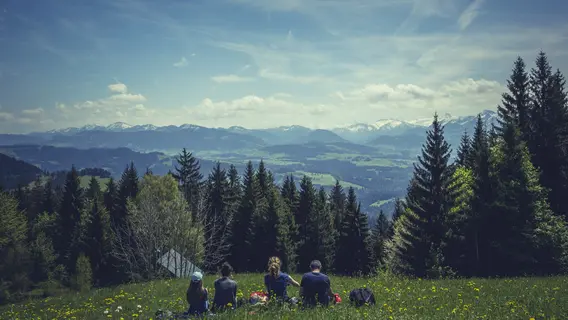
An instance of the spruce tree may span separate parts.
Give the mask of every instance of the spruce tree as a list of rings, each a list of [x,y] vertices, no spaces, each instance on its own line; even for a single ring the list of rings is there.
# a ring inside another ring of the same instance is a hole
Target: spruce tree
[[[340,230],[345,212],[345,208],[346,196],[342,186],[337,179],[335,184],[331,190],[329,195],[330,201],[330,209],[332,214],[334,218],[334,230]]]
[[[530,101],[529,92],[529,78],[525,69],[526,65],[521,57],[518,57],[514,64],[510,78],[507,81],[507,85],[508,91],[502,95],[502,101],[498,108],[499,124],[501,133],[504,124],[511,123],[518,126],[521,132],[521,136],[524,141],[528,141],[530,133],[529,120],[529,113],[528,115]]]
[[[414,165],[414,176],[405,202],[407,207],[405,213],[398,218],[395,224],[393,238],[388,247],[390,256],[388,263],[390,268],[396,273],[410,273],[420,277],[426,276],[431,270],[441,267],[431,260],[436,255],[443,243],[445,235],[445,218],[453,204],[455,197],[455,188],[452,188],[454,168],[448,162],[451,150],[444,137],[444,128],[438,120],[436,113],[431,128],[428,132],[426,142],[422,149],[422,155],[418,157],[418,163]]]
[[[190,207],[192,213],[192,217],[196,222],[198,214],[198,207],[199,199],[203,185],[203,176],[200,172],[201,167],[199,162],[190,151],[188,153],[185,147],[175,159],[178,165],[174,167],[175,171],[172,175],[178,182],[183,193]]]
[[[565,126],[568,121],[568,110],[564,78],[560,72],[553,73],[545,52],[540,52],[536,61],[536,68],[531,69],[530,82],[531,101],[530,106],[531,138],[529,142],[529,150],[532,156],[532,163],[541,170],[540,180],[542,185],[550,191],[548,197],[552,211],[568,216],[568,201],[564,200],[568,189],[568,133]]]
[[[387,217],[381,209],[378,215],[375,222],[372,232],[371,238],[372,252],[372,264],[374,271],[376,271],[384,266],[385,262],[385,244],[390,236],[391,224]]]
[[[256,209],[256,189],[254,173],[254,168],[250,160],[247,164],[243,178],[243,192],[238,209],[232,223],[231,251],[230,258],[231,264],[237,272],[245,272],[249,270],[253,241],[253,213]]]
[[[298,209],[295,216],[295,220],[299,227],[297,240],[298,246],[298,260],[300,268],[306,268],[315,257],[317,248],[313,246],[317,243],[317,226],[315,225],[316,219],[314,219],[316,215],[316,191],[313,185],[311,178],[304,176],[300,183],[300,188]]]
[[[80,186],[80,179],[74,165],[69,173],[68,171],[65,183],[63,196],[59,210],[58,221],[59,232],[56,247],[61,259],[60,261],[66,268],[68,272],[73,273],[76,260],[79,254],[81,247],[79,242],[81,234],[81,216],[84,205],[83,191]]]
[[[49,177],[44,187],[43,203],[41,212],[45,212],[49,214],[53,214],[55,211],[56,206],[57,208],[57,204],[54,193],[52,180],[51,177]]]
[[[94,199],[102,200],[102,194],[100,186],[98,179],[94,176],[92,176],[89,183],[85,196],[89,199],[93,200]]]
[[[474,258],[470,256],[473,260],[468,263],[471,269],[467,273],[480,275],[487,274],[491,257],[485,255],[491,237],[490,233],[493,232],[491,228],[491,215],[492,205],[494,201],[494,180],[490,171],[490,154],[488,137],[480,116],[478,116],[474,134],[471,155],[471,167],[474,180],[472,188],[474,196],[471,201],[471,216],[466,238],[469,239],[467,245],[475,254]]]
[[[369,271],[371,253],[369,240],[370,235],[367,217],[361,210],[356,197],[354,188],[350,187],[348,191],[346,209],[338,241],[335,268],[339,274],[351,275],[365,273]]]
[[[230,204],[228,201],[229,189],[229,185],[225,169],[222,169],[220,163],[218,162],[209,175],[207,182],[207,211],[205,219],[206,224],[205,235],[205,265],[210,271],[217,267],[217,265],[223,261],[228,253],[228,239],[230,239],[230,226],[232,218]]]
[[[320,260],[325,265],[329,266],[328,269],[333,266],[335,252],[336,231],[334,227],[335,217],[331,214],[330,207],[328,203],[328,196],[324,188],[320,187],[316,200],[315,217],[314,225],[317,231],[316,232],[317,252],[315,258]]]
[[[457,152],[457,156],[456,163],[460,166],[466,166],[468,165],[468,161],[471,148],[471,141],[469,136],[465,130],[461,138],[460,145]]]
[[[281,190],[281,195],[286,202],[289,207],[290,212],[295,216],[298,206],[299,196],[298,192],[294,178],[292,174],[285,176],[283,184]]]
[[[228,185],[229,191],[228,200],[230,208],[231,215],[235,215],[238,209],[239,204],[242,196],[242,188],[239,175],[237,170],[235,166],[231,163],[228,173],[229,184]]]

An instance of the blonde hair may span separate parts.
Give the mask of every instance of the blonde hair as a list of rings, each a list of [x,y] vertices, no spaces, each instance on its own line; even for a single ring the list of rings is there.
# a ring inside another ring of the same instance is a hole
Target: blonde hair
[[[271,275],[276,278],[278,275],[280,270],[281,264],[281,260],[277,257],[271,257],[268,262],[268,270],[270,274]]]

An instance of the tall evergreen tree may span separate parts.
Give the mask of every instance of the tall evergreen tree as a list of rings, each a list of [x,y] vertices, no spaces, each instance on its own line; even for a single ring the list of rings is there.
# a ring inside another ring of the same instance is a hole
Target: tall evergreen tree
[[[313,246],[317,245],[317,226],[315,225],[316,219],[314,219],[316,215],[316,191],[313,185],[311,178],[304,176],[300,183],[300,188],[298,209],[295,216],[295,220],[299,227],[297,240],[298,246],[299,264],[300,268],[306,268],[317,253],[317,248]]]
[[[199,199],[203,185],[203,176],[200,172],[201,167],[199,162],[190,151],[189,153],[185,148],[181,152],[175,159],[178,164],[179,165],[174,167],[175,171],[172,175],[178,182],[183,193],[190,206],[190,208],[195,222],[198,213],[198,207]]]
[[[460,145],[457,152],[457,156],[456,163],[461,166],[467,166],[469,165],[468,161],[471,148],[471,141],[469,136],[465,130],[461,138]]]
[[[228,253],[228,240],[230,237],[230,226],[232,218],[230,204],[228,200],[229,190],[229,183],[227,177],[226,170],[222,168],[218,161],[209,176],[207,182],[207,213],[205,219],[207,226],[205,230],[205,264],[206,268],[216,268],[216,265],[222,262]]]
[[[230,211],[233,216],[237,212],[241,197],[242,197],[242,188],[239,175],[237,170],[235,166],[231,163],[228,173],[229,184],[228,185],[229,191],[228,200],[230,204]]]
[[[89,183],[85,196],[89,199],[93,200],[95,199],[103,201],[102,200],[102,193],[98,179],[94,176],[92,176]]]
[[[296,213],[298,206],[299,196],[294,177],[292,174],[285,176],[283,184],[281,190],[281,195],[286,202],[289,207],[291,213],[294,214]]]
[[[565,200],[565,196],[568,191],[568,133],[565,126],[568,121],[568,114],[566,102],[565,80],[560,72],[553,73],[545,52],[540,52],[536,60],[536,67],[531,70],[530,78],[531,96],[530,113],[531,127],[532,131],[528,146],[535,166],[541,170],[540,180],[542,185],[549,190],[549,198],[550,205],[554,212],[560,213],[568,217],[568,201]]]
[[[335,268],[341,274],[353,275],[359,273],[365,273],[369,271],[371,253],[369,239],[370,235],[367,217],[361,210],[356,197],[354,187],[349,187],[347,198],[346,210],[338,241]]]
[[[511,76],[507,81],[507,85],[508,91],[502,95],[502,102],[498,107],[498,111],[500,131],[502,132],[503,126],[507,123],[511,123],[519,127],[523,141],[529,141],[530,130],[529,123],[529,105],[530,101],[529,92],[529,78],[525,69],[526,65],[521,57],[518,57],[514,64]]]
[[[417,276],[424,277],[433,269],[441,267],[431,260],[444,244],[445,236],[445,217],[453,205],[455,198],[455,189],[451,187],[453,182],[453,174],[454,168],[448,162],[451,150],[449,145],[444,137],[444,128],[435,113],[431,128],[427,134],[426,143],[422,150],[422,156],[418,156],[418,164],[414,164],[414,173],[413,184],[407,196],[406,202],[407,208],[405,214],[398,218],[395,225],[394,236],[389,246],[390,255],[388,263],[393,271],[403,273],[412,273]]]
[[[372,246],[372,264],[374,271],[378,270],[378,269],[383,267],[385,263],[385,244],[390,236],[391,224],[387,217],[381,209],[378,215],[375,222],[372,232],[371,244]]]
[[[49,214],[53,214],[57,205],[56,199],[54,194],[53,185],[51,177],[49,177],[44,187],[43,203],[41,211]]]
[[[331,190],[329,198],[330,198],[330,209],[332,214],[334,218],[334,229],[339,231],[342,225],[342,220],[345,214],[345,208],[346,196],[342,186],[337,179],[335,184]]]
[[[58,224],[59,228],[58,237],[56,245],[56,249],[59,253],[61,259],[61,263],[66,267],[66,270],[72,273],[74,272],[75,264],[81,248],[79,241],[81,237],[81,214],[84,207],[84,199],[77,170],[73,166],[66,179],[63,196],[58,216],[59,220]]]
[[[494,201],[494,180],[491,175],[490,168],[490,154],[488,137],[480,116],[478,116],[474,134],[471,155],[471,165],[474,181],[472,186],[474,195],[471,201],[472,210],[466,238],[470,240],[466,245],[476,254],[468,264],[471,269],[468,273],[480,275],[488,273],[488,267],[491,257],[483,255],[489,251],[487,251],[489,244],[491,226],[491,207]]]
[[[331,213],[328,201],[328,196],[324,188],[320,187],[319,191],[316,198],[315,207],[315,213],[313,225],[316,227],[316,244],[317,252],[315,257],[330,268],[333,266],[335,252],[336,229],[334,228],[335,218]]]
[[[256,189],[253,164],[250,160],[247,164],[243,178],[243,193],[240,201],[239,206],[232,223],[231,251],[230,258],[231,264],[237,272],[244,272],[249,270],[253,240],[253,213],[256,209]]]

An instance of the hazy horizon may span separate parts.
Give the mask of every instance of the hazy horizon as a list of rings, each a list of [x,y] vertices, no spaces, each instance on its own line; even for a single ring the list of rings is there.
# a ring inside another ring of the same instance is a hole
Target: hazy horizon
[[[316,128],[330,128],[385,119],[412,120],[432,117],[434,112],[456,116],[474,115],[486,109],[494,110],[499,102],[514,60],[521,55],[530,69],[540,49],[546,52],[553,67],[568,72],[568,24],[560,12],[568,12],[568,3],[556,0],[543,4],[532,1],[436,0],[291,0],[286,2],[263,0],[175,1],[158,2],[147,0],[103,0],[90,3],[45,1],[37,2],[9,0],[0,5],[0,92],[0,133],[19,133],[124,122],[133,125],[152,124],[157,126],[191,124],[209,127],[239,126],[255,129],[294,125]]]

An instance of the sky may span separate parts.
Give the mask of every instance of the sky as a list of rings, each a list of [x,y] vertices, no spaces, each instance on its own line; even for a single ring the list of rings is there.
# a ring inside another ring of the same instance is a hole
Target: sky
[[[409,120],[430,117],[436,112],[455,116],[472,115],[484,110],[496,108],[515,59],[520,55],[531,68],[540,49],[546,52],[554,68],[568,74],[568,1],[560,0],[169,0],[2,0],[0,4],[0,133],[22,133],[94,124],[105,125],[116,122],[132,124],[177,125],[187,123],[213,127],[243,126],[249,128],[263,128],[290,125],[302,125],[314,128],[330,128],[385,119]]]

